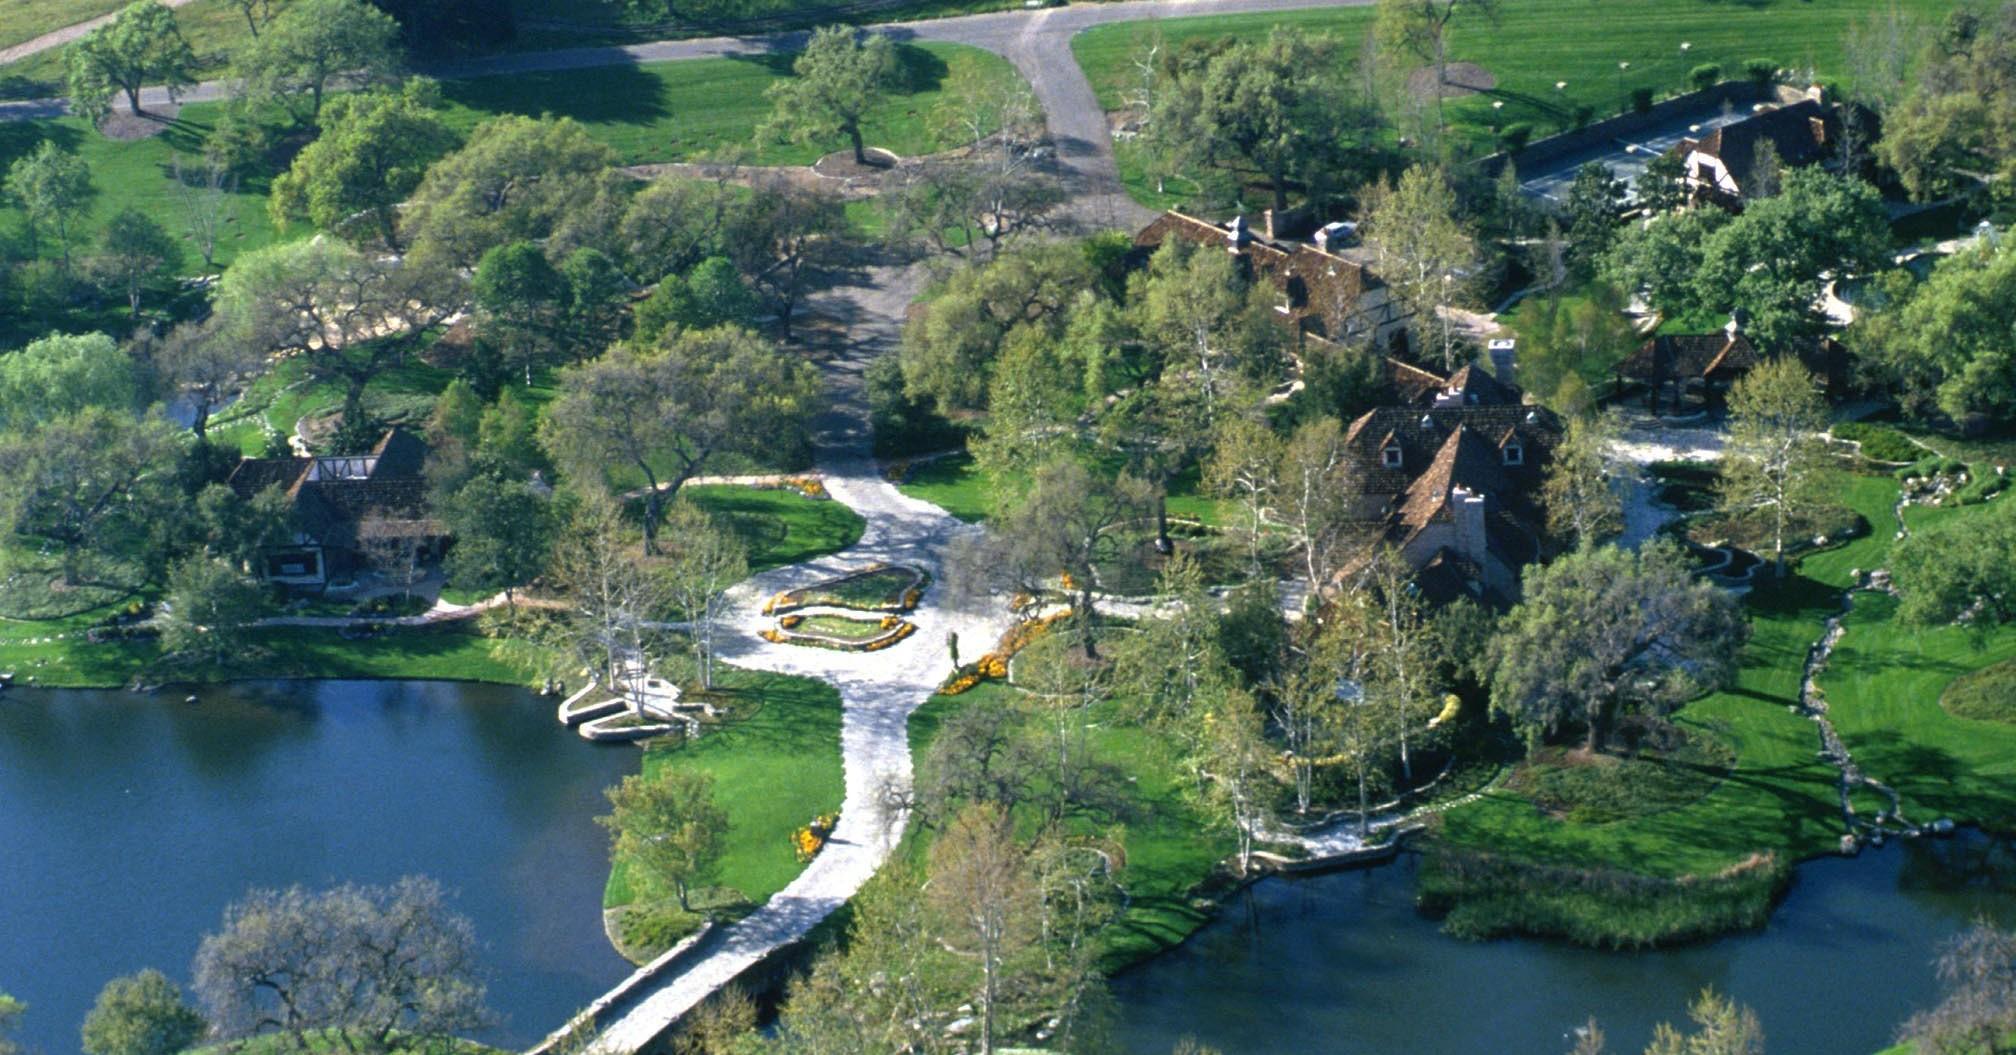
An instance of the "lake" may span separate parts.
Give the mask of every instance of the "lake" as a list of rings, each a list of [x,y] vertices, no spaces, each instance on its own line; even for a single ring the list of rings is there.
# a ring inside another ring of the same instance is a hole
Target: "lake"
[[[601,934],[599,907],[606,866],[602,789],[638,767],[635,749],[586,745],[554,723],[551,702],[511,688],[443,683],[265,682],[204,689],[194,705],[181,695],[13,690],[0,695],[0,985],[31,1005],[21,1037],[44,1055],[76,1053],[81,1019],[106,979],[151,965],[186,983],[195,946],[250,886],[384,881],[419,872],[441,880],[484,941],[492,1004],[506,1019],[482,1039],[511,1046],[530,1043],[628,972]],[[1165,1055],[1187,1033],[1232,1055],[1282,1052],[1489,1055],[1565,1052],[1565,1032],[1594,1012],[1620,1055],[1635,1055],[1659,1020],[1681,1020],[1690,995],[1711,983],[1759,1011],[1776,1055],[1869,1055],[1885,1045],[1898,1021],[1935,998],[1929,963],[1937,943],[1982,911],[2016,924],[2016,844],[1968,834],[1807,863],[1766,930],[1672,950],[1622,955],[1527,941],[1472,943],[1450,939],[1412,909],[1413,864],[1257,884],[1186,945],[1116,979],[1125,1047],[1139,1055]]]
[[[44,1055],[76,1053],[81,1020],[105,980],[152,965],[184,983],[202,934],[218,927],[224,907],[253,886],[378,882],[424,872],[449,888],[452,906],[472,919],[488,966],[490,1003],[505,1019],[483,1039],[514,1045],[535,1040],[628,973],[600,930],[600,896],[606,873],[606,836],[592,819],[607,808],[600,791],[639,766],[636,749],[590,745],[563,730],[552,718],[553,702],[513,688],[446,683],[270,682],[201,689],[197,704],[180,703],[187,689],[158,694],[16,690],[0,693],[0,986],[30,1004],[21,1037]]]
[[[1185,945],[1115,979],[1127,1049],[1138,1055],[1164,1055],[1186,1034],[1229,1055],[1280,1053],[1282,1036],[1305,1038],[1297,1053],[1447,1055],[1566,1053],[1571,1029],[1596,1014],[1616,1055],[1637,1055],[1659,1021],[1684,1022],[1687,1001],[1709,984],[1756,1009],[1773,1055],[1870,1055],[1891,1044],[1894,1028],[1914,1010],[1937,1001],[1930,963],[1938,943],[1982,912],[2016,925],[2016,844],[1965,831],[1955,839],[1897,844],[1850,859],[1831,857],[1802,864],[1783,904],[1762,931],[1651,953],[1609,953],[1535,941],[1466,942],[1448,937],[1412,907],[1414,857],[1380,869],[1260,882]]]

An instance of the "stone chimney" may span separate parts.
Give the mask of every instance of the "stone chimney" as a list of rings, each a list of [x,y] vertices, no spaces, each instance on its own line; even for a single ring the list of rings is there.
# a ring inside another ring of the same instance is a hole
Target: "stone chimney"
[[[1511,338],[1493,338],[1488,343],[1488,352],[1493,374],[1499,381],[1507,385],[1516,385],[1516,340]]]
[[[1486,497],[1457,484],[1452,488],[1449,499],[1455,524],[1459,551],[1481,568],[1487,566],[1488,546],[1486,535]]]

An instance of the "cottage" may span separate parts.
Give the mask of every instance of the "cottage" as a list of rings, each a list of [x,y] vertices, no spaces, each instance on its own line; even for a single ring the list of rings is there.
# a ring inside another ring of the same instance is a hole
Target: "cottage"
[[[1821,163],[1835,151],[1840,132],[1836,110],[1811,97],[1792,104],[1769,109],[1741,121],[1722,126],[1697,139],[1683,139],[1671,151],[1683,160],[1685,185],[1698,199],[1738,207],[1746,195],[1755,193],[1760,150],[1768,145],[1786,169]]]
[[[1464,597],[1500,604],[1516,598],[1521,569],[1544,553],[1546,534],[1540,490],[1553,452],[1565,430],[1560,418],[1542,406],[1525,404],[1518,387],[1472,365],[1459,371],[1420,404],[1384,407],[1367,412],[1350,424],[1344,437],[1354,463],[1352,503],[1372,542],[1394,545],[1414,569],[1423,592],[1438,601]],[[1363,560],[1346,567],[1347,576],[1363,565]]]
[[[1741,330],[1741,315],[1733,315],[1723,330],[1709,334],[1659,335],[1649,339],[1613,369],[1620,387],[1633,384],[1647,390],[1647,407],[1656,414],[1664,407],[1678,411],[1693,402],[1710,407],[1720,406],[1732,384],[1762,360],[1758,352]]]
[[[265,580],[294,587],[319,588],[350,579],[365,562],[360,530],[369,520],[379,532],[409,538],[424,556],[437,556],[445,541],[445,529],[427,513],[424,475],[426,444],[406,430],[394,428],[367,455],[242,459],[226,482],[240,497],[249,498],[269,488],[280,488],[291,501],[294,535],[289,544],[262,551],[255,570]]]

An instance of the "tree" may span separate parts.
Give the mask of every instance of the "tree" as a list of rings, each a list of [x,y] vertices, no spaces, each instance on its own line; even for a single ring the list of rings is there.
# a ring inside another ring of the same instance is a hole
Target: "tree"
[[[1237,842],[1236,861],[1240,876],[1250,872],[1255,841],[1271,822],[1270,789],[1275,752],[1265,738],[1258,710],[1249,695],[1235,688],[1216,694],[1209,709],[1198,716],[1204,728],[1198,742],[1202,750],[1189,761],[1200,777],[1197,786],[1201,803],[1215,821],[1234,830]]]
[[[128,411],[89,407],[0,439],[0,532],[42,537],[61,547],[64,583],[71,586],[80,582],[81,558],[87,550],[116,545],[123,531],[145,523],[151,505],[144,499],[167,483],[166,476],[178,452],[177,429],[162,418],[137,418]]]
[[[1694,579],[1683,557],[1671,546],[1655,542],[1636,554],[1606,546],[1577,550],[1547,565],[1528,566],[1523,600],[1506,615],[1488,647],[1492,703],[1533,741],[1576,725],[1585,728],[1587,749],[1601,752],[1615,719],[1629,712],[1663,713],[1700,692],[1721,686],[1733,675],[1736,652],[1746,629],[1731,599],[1712,585]]]
[[[1447,28],[1461,9],[1473,10],[1495,20],[1498,8],[1498,0],[1379,0],[1373,32],[1381,46],[1389,51],[1410,54],[1431,64],[1435,72],[1435,91],[1438,131],[1446,126],[1443,111],[1444,86],[1448,84],[1447,71]]]
[[[844,136],[850,141],[856,164],[867,165],[861,122],[895,84],[898,68],[893,43],[883,34],[859,34],[849,26],[828,26],[817,29],[793,65],[793,76],[765,90],[774,107],[772,117],[759,131],[759,135],[804,142]]]
[[[1439,169],[1417,165],[1407,170],[1394,188],[1375,187],[1365,195],[1370,202],[1364,213],[1364,242],[1376,258],[1375,270],[1387,281],[1395,298],[1416,317],[1421,328],[1432,324],[1441,310],[1454,305],[1462,292],[1466,270],[1475,262],[1476,244],[1457,217],[1455,197]],[[1443,314],[1440,320],[1443,366],[1452,373],[1458,363],[1450,320]],[[1452,0],[1439,0],[1454,9]]]
[[[415,522],[373,511],[360,521],[356,529],[356,542],[367,563],[382,581],[399,589],[404,598],[411,599],[413,587],[418,584],[423,575],[422,562],[426,552],[425,537]]]
[[[1956,11],[1950,14],[1935,46],[1923,50],[1924,66],[1903,82],[1911,90],[1883,113],[1883,136],[1874,149],[1878,160],[1893,169],[1914,199],[1929,200],[1962,192],[2006,196],[2012,176],[2016,176],[2016,83],[2009,71],[2016,66],[2016,12],[2005,4],[1975,12]]]
[[[216,249],[226,226],[233,218],[232,204],[239,184],[236,175],[217,159],[205,157],[199,170],[189,168],[180,153],[171,156],[171,179],[182,216],[184,234],[196,247],[207,269],[216,267]]]
[[[1355,106],[1336,88],[1334,44],[1278,27],[1265,40],[1230,43],[1200,67],[1186,71],[1160,93],[1148,125],[1158,144],[1174,155],[1258,172],[1270,185],[1275,213],[1286,213],[1290,181],[1314,179],[1343,161],[1339,149]]]
[[[1024,848],[1018,845],[1008,815],[997,806],[979,803],[963,811],[931,846],[930,882],[923,888],[930,913],[936,917],[953,953],[972,962],[980,979],[973,1000],[978,1018],[976,1038],[981,1055],[994,1053],[1008,1027],[1003,1020],[1003,1004],[1008,1002],[1009,975],[1042,938],[1037,900]]]
[[[715,803],[713,775],[705,771],[673,766],[651,774],[634,774],[606,792],[613,812],[597,821],[612,833],[611,861],[628,861],[648,882],[669,884],[682,910],[690,912],[689,887],[714,873],[729,826],[728,815]]]
[[[1204,468],[1203,479],[1215,494],[1237,501],[1241,507],[1241,525],[1247,546],[1249,574],[1259,574],[1261,546],[1277,492],[1283,483],[1282,471],[1286,458],[1285,444],[1265,422],[1244,415],[1224,421],[1217,430],[1211,456]]]
[[[790,340],[793,320],[809,274],[838,260],[839,252],[853,223],[845,216],[844,203],[835,195],[821,190],[808,190],[780,182],[758,187],[743,206],[731,213],[725,249],[738,268],[769,294],[776,306],[783,339]]]
[[[1017,247],[979,267],[955,270],[906,324],[898,357],[907,396],[931,401],[942,414],[985,408],[996,363],[1011,330],[1027,325],[1052,334],[1060,331],[1067,310],[1095,276],[1084,254],[1066,243]]]
[[[1692,1035],[1683,1034],[1669,1024],[1663,1023],[1656,1027],[1653,1040],[1646,1050],[1646,1055],[1764,1055],[1764,1034],[1754,1012],[1707,987],[1689,1005],[1689,1016],[1698,1028]]]
[[[599,352],[621,337],[633,285],[613,258],[595,247],[583,246],[570,253],[561,264],[560,275],[568,295],[562,319],[561,346],[570,359],[577,362],[591,352]]]
[[[1788,525],[1813,512],[1822,502],[1827,410],[1813,378],[1795,356],[1782,356],[1759,365],[1733,387],[1730,398],[1730,430],[1717,499],[1729,516],[1743,516],[1767,509],[1772,519],[1773,557],[1779,576],[1785,573],[1784,547]]]
[[[173,101],[183,89],[193,85],[198,64],[193,50],[180,32],[173,10],[157,0],[141,0],[122,9],[112,21],[94,28],[65,49],[68,91],[72,106],[95,120],[104,118],[116,93],[125,93],[132,115],[141,115],[140,90],[149,83],[164,85]]]
[[[102,233],[97,254],[91,262],[92,269],[108,287],[124,295],[129,307],[129,321],[138,322],[143,290],[152,282],[179,269],[184,255],[180,243],[155,220],[139,210],[129,207],[116,214]]]
[[[31,252],[38,252],[42,239],[48,238],[58,246],[66,273],[70,266],[71,230],[77,219],[83,216],[98,193],[92,182],[89,165],[72,152],[64,149],[46,138],[30,153],[19,157],[9,167],[5,186],[9,196],[24,211]]]
[[[273,21],[277,13],[275,9],[277,0],[230,0],[230,7],[237,9],[245,19],[250,35],[256,39],[262,29]]]
[[[714,632],[727,591],[749,575],[746,547],[741,539],[691,503],[675,503],[668,521],[668,534],[672,541],[665,573],[673,601],[692,626],[692,637],[703,688],[713,690]]]
[[[1677,152],[1659,152],[1648,161],[1637,177],[1633,185],[1639,205],[1649,214],[1656,215],[1670,213],[1683,206],[1687,199],[1685,162]]]
[[[642,679],[671,647],[659,626],[671,613],[670,591],[664,577],[635,559],[620,510],[606,499],[596,496],[577,503],[567,523],[556,535],[551,571],[554,581],[569,602],[562,637],[575,658],[593,672],[596,680],[613,691],[628,695],[626,681]]]
[[[1854,100],[1888,115],[1906,98],[1917,81],[1918,67],[1931,41],[1929,26],[1900,4],[1894,3],[1870,10],[1864,18],[1851,20],[1843,37],[1842,54]]]
[[[1863,273],[1888,261],[1890,240],[1885,210],[1875,188],[1857,178],[1837,176],[1811,167],[1786,172],[1780,194],[1748,204],[1742,214],[1708,235],[1701,248],[1701,264],[1695,280],[1700,301],[1707,309],[1724,314],[1739,308],[1750,313],[1749,335],[1768,349],[1785,349],[1793,339],[1818,332],[1827,323],[1816,307],[1826,274]]]
[[[1608,414],[1591,415],[1570,419],[1564,439],[1554,449],[1542,492],[1550,532],[1582,549],[1606,543],[1623,529],[1622,479],[1608,451],[1618,434],[1617,421]]]
[[[520,364],[525,384],[531,385],[534,367],[547,362],[556,354],[568,295],[560,274],[548,261],[540,247],[531,242],[515,242],[489,249],[481,258],[471,279],[471,294],[477,311],[478,331],[484,339],[498,345],[507,360]]]
[[[1918,1045],[1915,1050],[1934,1055],[2001,1055],[2011,1050],[2009,1038],[2016,1029],[2016,933],[1998,928],[1992,921],[1982,916],[1965,931],[1944,941],[1934,967],[1943,990],[1943,1000],[1936,1007],[1914,1014],[1899,1030],[1900,1038]]]
[[[255,652],[249,626],[269,608],[267,592],[235,565],[212,557],[192,556],[171,565],[163,613],[159,619],[163,653],[180,661],[197,664],[228,663]]]
[[[2016,511],[2016,505],[2003,500],[1991,511],[1974,516],[1928,524],[1897,544],[1889,564],[1900,596],[1899,613],[1901,621],[1914,626],[1941,625],[1965,617],[1974,617],[1977,627],[2016,620]]]
[[[430,82],[414,79],[398,91],[384,89],[342,94],[332,99],[320,115],[321,134],[297,155],[288,170],[273,181],[269,209],[278,227],[300,218],[360,245],[372,241],[397,254],[404,247],[399,228],[400,206],[419,188],[430,166],[453,149],[457,138],[440,118],[438,89]]]
[[[206,441],[208,421],[215,410],[225,404],[238,386],[246,383],[264,371],[268,362],[258,348],[236,339],[216,324],[213,320],[180,323],[153,347],[153,365],[165,387],[188,401],[191,412],[191,428],[200,442]]]
[[[1713,309],[1714,305],[1703,306],[1702,293],[1696,279],[1702,267],[1705,248],[1709,238],[1732,222],[1726,211],[1702,207],[1657,215],[1642,224],[1629,224],[1621,230],[1598,267],[1604,282],[1626,293],[1641,295],[1648,305],[1669,317],[1694,317]]]
[[[415,256],[435,256],[461,267],[472,267],[489,248],[511,242],[546,238],[580,204],[592,198],[616,160],[614,152],[571,118],[539,119],[506,114],[477,126],[462,148],[432,163],[400,215],[400,233],[407,239]]]
[[[1017,78],[1003,79],[977,66],[965,66],[956,71],[932,117],[946,141],[974,144],[973,156],[959,161],[906,165],[888,174],[881,196],[891,239],[924,241],[941,253],[979,258],[983,247],[988,259],[998,256],[1005,245],[1024,233],[1048,226],[1049,216],[1065,199],[1057,180],[1037,168],[1036,146],[1044,133],[1041,110],[1029,88]]]
[[[445,561],[448,578],[460,587],[502,591],[515,618],[517,590],[538,576],[548,564],[556,528],[552,499],[528,484],[481,473],[456,491],[442,507],[442,519],[456,540]]]
[[[748,1038],[755,1034],[759,1020],[759,1010],[755,1002],[739,983],[733,983],[718,991],[688,1013],[671,1045],[674,1055],[741,1055]]]
[[[1564,297],[1556,291],[1522,301],[1517,319],[1519,383],[1562,414],[1580,414],[1587,408],[1576,404],[1577,392],[1587,392],[1583,377],[1606,375],[1644,340],[1625,312],[1627,298],[1615,287],[1598,279],[1582,287],[1580,296]]]
[[[16,1025],[26,1010],[26,1004],[0,990],[0,1055],[21,1055],[22,1048],[6,1036]]]
[[[319,122],[326,95],[338,85],[367,85],[394,77],[402,64],[398,22],[365,0],[293,0],[235,56],[233,75],[244,83],[245,101],[254,108],[276,107],[289,113],[296,125],[311,125]]]
[[[1903,284],[1901,296],[1861,316],[1847,338],[1860,360],[1896,386],[1907,410],[1920,415],[1944,414],[1961,423],[1979,415],[1996,422],[2016,421],[2016,360],[2009,337],[2011,319],[2016,319],[2016,251],[1977,247],[1942,259],[1923,283]]]
[[[332,1040],[349,1050],[387,1051],[396,1036],[403,1044],[445,1042],[489,1023],[474,931],[468,919],[449,909],[439,883],[414,875],[387,886],[345,885],[322,891],[255,889],[225,909],[221,929],[203,937],[193,964],[194,988],[222,1040],[233,1041],[276,1032],[301,1052]]]
[[[139,403],[140,381],[131,359],[105,334],[75,335],[52,334],[0,358],[0,428],[19,431],[91,408],[130,410]]]
[[[197,527],[204,553],[228,562],[235,568],[243,568],[255,561],[261,549],[290,541],[293,506],[284,489],[277,485],[270,486],[249,498],[242,498],[226,484],[216,483],[203,488],[196,496],[195,508]]]
[[[1287,442],[1278,474],[1278,517],[1303,559],[1303,568],[1311,591],[1321,590],[1331,580],[1343,553],[1350,549],[1355,521],[1346,497],[1358,491],[1351,477],[1356,464],[1348,455],[1342,426],[1335,418],[1323,417],[1301,424]]]
[[[644,547],[652,552],[665,504],[718,453],[801,449],[821,392],[816,368],[748,331],[733,326],[665,335],[654,349],[618,345],[598,359],[560,373],[560,393],[549,406],[543,439],[557,462],[577,480],[607,487],[613,473],[634,470],[645,481]]]
[[[1074,586],[1066,586],[1082,635],[1087,659],[1097,658],[1091,626],[1096,614],[1093,604],[1098,565],[1121,543],[1112,529],[1148,510],[1150,491],[1139,481],[1124,475],[1112,480],[1095,480],[1077,461],[1064,459],[1037,469],[1026,494],[1002,517],[998,529],[1006,544],[1005,560],[1026,592],[1039,593],[1061,574]]]
[[[668,328],[679,330],[703,330],[725,325],[749,327],[755,322],[758,312],[756,300],[730,261],[722,257],[710,257],[697,264],[686,276],[668,275],[635,311],[635,336],[642,341],[656,341]]]
[[[365,394],[370,383],[405,356],[437,324],[458,311],[465,300],[459,275],[434,263],[409,257],[404,261],[365,254],[337,242],[315,239],[276,245],[241,256],[219,281],[214,303],[222,325],[234,338],[266,351],[298,354],[314,379],[343,385],[343,421],[354,432],[362,434]]]
[[[1564,205],[1566,232],[1571,249],[1570,260],[1576,274],[1589,276],[1615,239],[1626,186],[1603,163],[1591,161],[1579,167],[1567,193]]]

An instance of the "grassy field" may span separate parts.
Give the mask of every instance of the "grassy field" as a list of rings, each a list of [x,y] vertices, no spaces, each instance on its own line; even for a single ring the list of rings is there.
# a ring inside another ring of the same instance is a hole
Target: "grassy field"
[[[690,487],[681,492],[706,511],[730,525],[747,543],[751,572],[798,563],[846,548],[859,540],[866,524],[861,516],[837,501],[811,499],[791,489],[762,489],[738,486],[707,485]]]
[[[803,164],[846,145],[841,139],[799,145],[757,141],[751,134],[771,113],[764,89],[790,75],[792,52],[755,56],[482,78],[444,82],[450,122],[463,130],[500,113],[573,117],[614,148],[626,165],[714,157],[733,147],[749,148],[749,162],[763,164]],[[1003,58],[958,44],[900,44],[901,86],[863,120],[866,141],[905,156],[927,153],[950,147],[933,132],[931,116],[949,79],[967,67],[1004,81],[1016,75]]]
[[[18,44],[59,28],[116,11],[124,6],[124,0],[8,0],[0,5],[0,48]]]
[[[1719,63],[1728,77],[1739,76],[1745,62],[1762,58],[1781,68],[1814,69],[1823,80],[1843,77],[1842,38],[1849,21],[1889,6],[1891,0],[1751,0],[1743,3],[1691,0],[1521,0],[1506,5],[1496,23],[1460,13],[1449,28],[1449,58],[1480,64],[1495,76],[1498,86],[1489,93],[1448,101],[1448,112],[1460,135],[1487,138],[1488,126],[1527,122],[1539,136],[1568,126],[1574,106],[1588,105],[1598,117],[1618,112],[1633,88],[1652,88],[1661,96],[1682,90],[1689,70],[1700,63]],[[1106,25],[1091,29],[1073,39],[1073,51],[1107,109],[1118,109],[1134,75],[1129,58],[1152,28],[1169,44],[1221,36],[1260,37],[1278,25],[1336,37],[1341,62],[1354,64],[1374,11],[1366,6],[1250,15],[1213,16]],[[1901,0],[1902,7],[1934,22],[1955,6],[1952,0]]]
[[[840,739],[841,707],[837,691],[822,681],[725,669],[720,678],[732,706],[746,715],[688,745],[646,752],[643,771],[647,777],[675,766],[707,771],[714,777],[716,800],[730,817],[727,844],[712,882],[733,889],[749,902],[760,903],[789,883],[803,868],[790,845],[790,834],[821,813],[839,809],[844,794]],[[605,908],[629,905],[650,894],[648,886],[633,876],[627,862],[616,862],[604,893]]]

